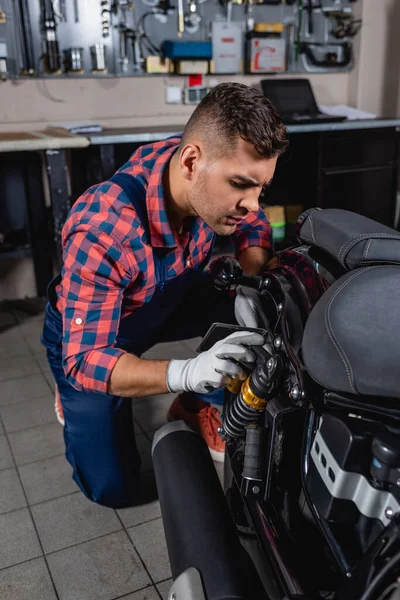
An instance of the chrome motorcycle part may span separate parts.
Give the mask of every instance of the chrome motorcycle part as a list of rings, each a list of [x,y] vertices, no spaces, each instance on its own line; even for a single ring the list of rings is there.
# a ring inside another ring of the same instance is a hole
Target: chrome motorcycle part
[[[384,526],[388,525],[394,514],[400,512],[400,504],[390,492],[374,488],[364,475],[358,473],[346,471],[340,467],[319,430],[316,434],[311,453],[312,460],[325,486],[332,497],[342,500],[352,501],[362,515],[372,519],[378,519]]]

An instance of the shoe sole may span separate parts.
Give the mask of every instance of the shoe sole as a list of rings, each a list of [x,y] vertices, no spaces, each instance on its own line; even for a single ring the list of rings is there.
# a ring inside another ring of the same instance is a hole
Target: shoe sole
[[[57,389],[56,387],[55,396],[55,404],[54,406],[56,417],[59,423],[64,427],[65,425],[65,419],[61,417],[61,416],[58,409],[58,404],[57,399],[58,401],[57,393]]]
[[[225,450],[224,452],[220,452],[212,448],[207,444],[208,449],[212,458],[214,462],[224,463],[225,457]],[[167,414],[167,421],[170,422],[176,421],[175,417],[174,419],[170,414]]]

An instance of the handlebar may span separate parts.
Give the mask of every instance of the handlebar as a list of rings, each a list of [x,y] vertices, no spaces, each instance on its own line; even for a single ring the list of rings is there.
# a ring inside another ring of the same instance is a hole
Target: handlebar
[[[214,282],[214,286],[219,290],[234,290],[239,285],[247,286],[258,291],[260,291],[268,286],[269,282],[268,278],[264,278],[259,276],[244,274],[242,269],[238,261],[231,257],[224,256],[216,259],[210,264],[209,273]]]

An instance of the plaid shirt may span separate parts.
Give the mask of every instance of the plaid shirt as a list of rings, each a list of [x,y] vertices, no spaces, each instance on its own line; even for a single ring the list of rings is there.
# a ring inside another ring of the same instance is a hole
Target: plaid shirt
[[[62,280],[57,289],[58,307],[63,319],[63,367],[67,379],[76,389],[106,393],[109,379],[113,368],[124,351],[114,346],[120,320],[150,300],[154,293],[156,285],[152,247],[170,248],[167,257],[168,278],[178,276],[187,269],[195,267],[205,258],[212,244],[214,233],[200,218],[192,220],[192,229],[179,236],[170,227],[163,198],[162,173],[180,142],[180,136],[140,147],[120,170],[137,178],[145,188],[151,246],[145,242],[145,233],[135,210],[124,191],[116,183],[106,182],[92,187],[80,197],[72,207],[63,229],[63,259]],[[249,213],[239,230],[234,234],[237,249],[240,253],[249,246],[271,247],[271,227],[261,209],[258,213]]]

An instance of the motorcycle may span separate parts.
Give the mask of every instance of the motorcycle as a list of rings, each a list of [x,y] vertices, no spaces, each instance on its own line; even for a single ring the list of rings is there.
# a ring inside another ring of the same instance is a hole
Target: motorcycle
[[[297,225],[298,246],[279,252],[262,277],[247,276],[232,257],[218,258],[210,265],[210,274],[221,294],[243,285],[256,290],[265,317],[263,326],[268,342],[257,353],[257,363],[245,381],[234,381],[226,390],[220,434],[226,441],[224,488],[223,492],[203,439],[181,422],[168,423],[155,434],[152,451],[154,467],[173,579],[169,600],[359,600],[400,600],[400,352],[398,338],[400,331],[400,233],[357,214],[335,209],[311,209],[302,214]]]

